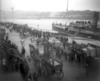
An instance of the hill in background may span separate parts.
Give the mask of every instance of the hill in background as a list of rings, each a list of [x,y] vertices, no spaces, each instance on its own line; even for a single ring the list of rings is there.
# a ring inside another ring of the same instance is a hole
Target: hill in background
[[[22,11],[14,11],[12,16],[12,11],[2,11],[2,18],[5,19],[12,19],[14,14],[14,18],[17,19],[80,19],[91,20],[93,17],[93,11],[92,11],[86,10],[88,11],[75,11],[61,12],[43,12],[29,11],[30,12]]]

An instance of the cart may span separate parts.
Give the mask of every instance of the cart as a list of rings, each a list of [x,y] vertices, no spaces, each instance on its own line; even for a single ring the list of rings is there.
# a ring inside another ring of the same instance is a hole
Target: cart
[[[40,69],[39,69],[41,73],[40,72],[41,76],[49,77],[53,77],[51,78],[55,77],[57,79],[61,79],[59,80],[63,79],[64,75],[63,68],[63,63],[55,59],[50,58],[48,61],[43,58],[41,60],[41,65]]]
[[[39,77],[45,77],[43,78],[47,77],[48,79],[48,77],[55,78],[58,80],[59,78],[60,80],[63,79],[64,75],[63,68],[63,63],[62,62],[52,58],[51,57],[47,58],[43,55],[34,53],[35,49],[33,46],[30,46],[30,51],[31,55],[30,53],[32,60],[33,58],[33,60],[35,67],[37,73]]]

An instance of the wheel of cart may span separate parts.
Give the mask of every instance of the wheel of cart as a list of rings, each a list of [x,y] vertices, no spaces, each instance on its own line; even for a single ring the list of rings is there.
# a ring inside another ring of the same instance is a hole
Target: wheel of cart
[[[64,77],[64,73],[61,66],[60,65],[56,65],[58,66],[55,66],[55,75],[54,73],[55,77],[59,80],[62,80]]]
[[[28,74],[27,79],[26,81],[33,81],[33,77],[32,74]]]
[[[42,73],[43,71],[45,77],[46,75],[48,78],[48,76],[53,78],[53,77],[57,79],[58,80],[62,80],[64,76],[63,68],[63,64],[60,62],[54,59],[50,59],[50,61],[48,62],[44,60],[42,60],[42,66],[44,67],[44,71],[42,68]]]

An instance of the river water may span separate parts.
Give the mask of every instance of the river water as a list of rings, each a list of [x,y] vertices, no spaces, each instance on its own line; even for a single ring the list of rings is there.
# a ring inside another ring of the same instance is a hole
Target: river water
[[[52,30],[52,25],[53,21],[55,23],[60,23],[64,24],[66,24],[64,23],[69,24],[69,22],[73,22],[77,20],[71,20],[57,19],[13,19],[15,20],[11,19],[5,19],[7,20],[3,19],[2,21],[9,22],[7,21],[16,23],[21,24],[26,24],[30,27],[34,28],[47,30],[50,31]]]
[[[52,24],[54,22],[54,23],[62,23],[62,24],[65,24],[66,23],[69,24],[70,22],[75,22],[76,20],[64,20],[64,19],[15,19],[13,20],[13,19],[7,19],[5,20],[4,18],[2,21],[4,21],[4,22],[13,22],[18,24],[27,24],[30,27],[32,28],[40,29],[40,30],[53,31],[52,29]],[[96,41],[96,40],[88,40],[88,39],[83,41],[84,40],[76,39],[76,40],[78,43],[92,43],[100,46],[100,41]],[[54,32],[56,32],[55,30]],[[99,22],[100,25],[100,22]],[[74,40],[75,40],[75,39]]]
[[[59,23],[66,24],[64,23],[69,24],[70,22],[74,22],[78,19],[69,19],[71,20],[65,19],[67,20],[63,19],[13,19],[15,20],[11,19],[2,19],[2,21],[7,22],[13,22],[19,24],[26,24],[30,27],[40,29],[44,30],[43,29],[45,30],[52,31],[52,23]],[[100,25],[100,20],[98,24]]]

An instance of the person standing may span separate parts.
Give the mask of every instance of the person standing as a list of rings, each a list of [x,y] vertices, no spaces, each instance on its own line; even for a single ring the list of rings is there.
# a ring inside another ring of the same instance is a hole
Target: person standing
[[[23,58],[25,55],[25,51],[26,53],[24,46],[22,46],[21,56],[22,54]]]
[[[38,77],[36,73],[34,73],[33,76],[34,81],[38,81]]]
[[[24,45],[24,40],[20,40],[22,41],[20,42],[22,47],[21,54],[23,56],[25,56],[25,51],[26,53]]]

